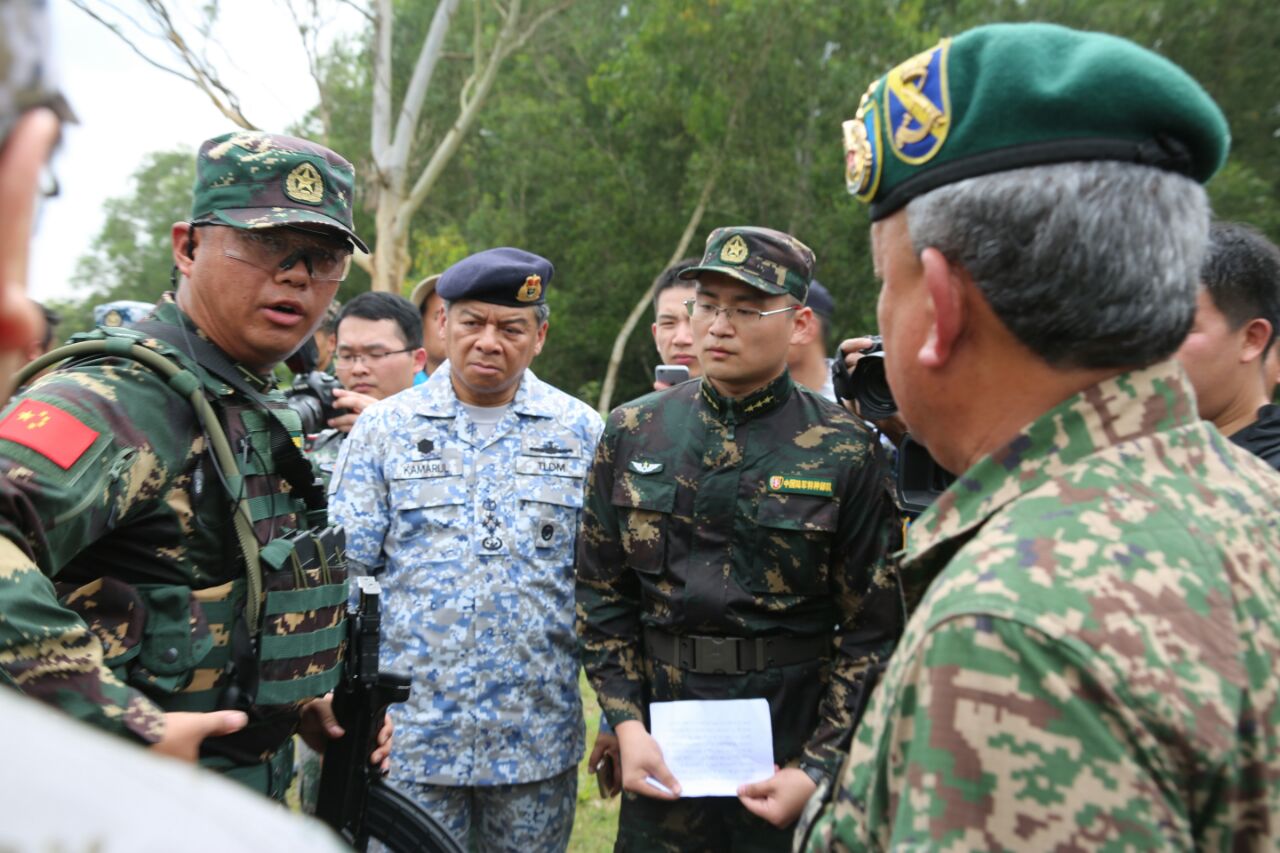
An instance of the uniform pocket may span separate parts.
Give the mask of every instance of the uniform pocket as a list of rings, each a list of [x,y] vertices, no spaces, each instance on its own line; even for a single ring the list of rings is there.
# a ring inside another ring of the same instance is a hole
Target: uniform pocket
[[[473,526],[468,511],[468,493],[466,477],[432,477],[419,479],[393,480],[390,485],[389,498],[395,517],[390,536],[400,551],[413,554],[415,559],[427,562],[458,562],[465,558],[466,542]]]
[[[760,501],[756,511],[757,545],[752,572],[742,580],[744,587],[753,592],[777,595],[813,595],[826,592],[829,585],[831,552],[838,519],[838,502],[828,497],[792,494],[765,494]]]
[[[676,483],[624,472],[615,482],[611,502],[619,511],[620,536],[628,566],[641,573],[652,574],[661,573],[664,563],[666,542],[676,495]]]
[[[583,502],[583,480],[564,476],[543,477],[518,474],[514,480],[519,506],[517,529],[520,551],[524,556],[557,564],[571,565],[578,518]]]

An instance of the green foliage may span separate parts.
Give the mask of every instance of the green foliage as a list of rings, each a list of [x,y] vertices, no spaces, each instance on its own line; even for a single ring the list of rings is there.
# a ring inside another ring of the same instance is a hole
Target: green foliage
[[[554,16],[504,65],[477,124],[411,224],[412,283],[472,251],[500,245],[518,245],[551,258],[557,271],[548,291],[552,312],[550,341],[534,367],[540,376],[595,403],[615,336],[629,310],[672,256],[708,178],[716,173],[715,187],[687,254],[697,254],[712,227],[730,224],[762,224],[793,233],[815,249],[818,276],[836,297],[835,335],[873,331],[877,288],[871,270],[866,212],[845,193],[839,129],[872,79],[947,33],[998,20],[1042,20],[1113,32],[1153,48],[1187,68],[1223,106],[1235,135],[1230,165],[1208,186],[1218,215],[1251,222],[1280,241],[1280,159],[1277,155],[1280,100],[1272,61],[1280,33],[1280,7],[1262,0],[1205,3],[1200,0],[1137,0],[1125,4],[1070,0],[903,0],[832,3],[822,0],[579,0],[570,11]],[[119,298],[146,289],[150,299],[168,283],[167,225],[186,214],[190,154],[156,154],[137,174],[135,194],[106,204],[106,223],[78,277],[92,292]],[[357,230],[373,236],[368,122],[372,65],[368,30],[338,43],[321,65],[330,122],[323,140],[358,165]],[[492,41],[497,18],[490,3],[462,3],[422,114],[419,136],[434,143],[457,117],[459,89],[474,68],[477,29],[482,52]],[[399,103],[436,4],[397,0],[393,92]],[[649,390],[655,355],[645,319],[626,348],[616,403]],[[367,276],[355,269],[339,294],[345,300],[368,287]],[[552,8],[555,0],[525,0],[526,18]],[[319,111],[303,122],[298,131],[321,138]]]

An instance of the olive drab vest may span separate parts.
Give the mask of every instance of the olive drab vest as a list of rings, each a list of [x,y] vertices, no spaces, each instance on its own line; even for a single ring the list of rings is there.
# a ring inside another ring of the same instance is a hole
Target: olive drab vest
[[[211,587],[192,577],[168,583],[138,583],[111,576],[92,577],[94,562],[112,564],[108,541],[91,545],[59,575],[58,592],[65,605],[77,611],[104,644],[105,663],[122,681],[141,690],[165,711],[208,711],[233,707],[250,712],[250,725],[238,734],[206,741],[205,755],[243,765],[268,759],[294,732],[299,704],[328,692],[340,678],[345,647],[346,573],[343,531],[327,525],[322,499],[309,507],[287,478],[282,460],[301,443],[301,422],[279,393],[257,393],[225,356],[194,334],[172,339],[194,346],[199,363],[164,339],[180,328],[150,321],[133,328],[99,329],[76,338],[40,361],[80,365],[103,356],[133,359],[156,371],[176,393],[190,400],[204,436],[197,437],[189,472],[193,527],[219,545],[223,565],[207,569],[210,576],[226,580]]]

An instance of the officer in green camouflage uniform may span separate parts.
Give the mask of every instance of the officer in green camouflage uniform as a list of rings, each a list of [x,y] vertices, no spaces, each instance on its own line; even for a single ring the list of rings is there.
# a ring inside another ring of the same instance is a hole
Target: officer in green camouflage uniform
[[[34,520],[14,517],[12,501],[1,508],[9,531],[47,529],[46,536],[11,537],[32,550],[39,572],[4,552],[0,562],[0,679],[83,720],[175,755],[195,758],[273,796],[281,796],[291,771],[290,737],[301,723],[317,744],[336,731],[325,695],[339,675],[346,591],[340,532],[326,526],[323,493],[298,449],[301,425],[272,384],[271,369],[314,331],[347,270],[353,245],[365,248],[351,229],[352,165],[331,151],[297,138],[240,132],[206,141],[198,155],[192,220],[172,227],[178,292],[166,295],[150,319],[133,328],[104,328],[80,337],[71,361],[24,390],[0,419],[0,473],[33,509]]]
[[[852,415],[794,383],[785,368],[789,344],[799,326],[813,321],[805,301],[814,263],[812,251],[791,236],[763,228],[735,227],[712,232],[701,264],[681,273],[700,282],[689,308],[704,378],[643,397],[611,413],[588,484],[577,569],[578,632],[588,675],[619,738],[625,790],[617,844],[619,850],[779,850],[789,846],[789,829],[814,786],[835,771],[841,733],[849,728],[864,672],[889,649],[901,625],[897,589],[884,558],[900,522],[883,485],[883,462],[869,432]],[[678,791],[647,728],[647,707],[655,700],[767,698],[779,773],[726,799],[673,799],[643,781],[649,775]]]
[[[1040,24],[986,26],[959,35],[900,65],[871,87],[846,130],[850,189],[871,204],[873,257],[882,285],[878,312],[890,385],[909,428],[958,479],[910,528],[902,575],[932,577],[863,719],[829,802],[811,801],[821,819],[796,848],[996,850],[1260,850],[1280,847],[1280,561],[1280,477],[1199,418],[1192,387],[1172,356],[1191,326],[1210,218],[1202,183],[1222,165],[1228,148],[1227,124],[1215,104],[1181,68],[1123,39]]]

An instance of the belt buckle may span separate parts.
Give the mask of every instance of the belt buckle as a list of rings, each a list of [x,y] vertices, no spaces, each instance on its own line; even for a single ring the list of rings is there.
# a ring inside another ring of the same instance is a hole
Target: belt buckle
[[[738,646],[736,638],[712,637],[695,637],[695,666],[698,671],[714,674],[741,674],[742,670],[738,667]]]

